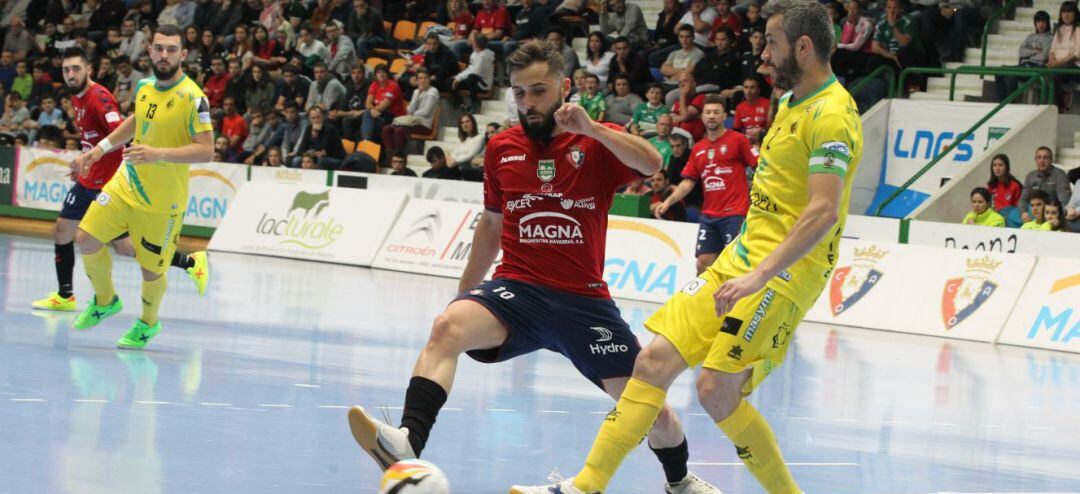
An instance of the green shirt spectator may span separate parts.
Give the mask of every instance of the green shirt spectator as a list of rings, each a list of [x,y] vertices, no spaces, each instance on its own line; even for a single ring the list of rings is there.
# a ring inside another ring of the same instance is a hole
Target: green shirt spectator
[[[591,119],[598,121],[602,119],[603,115],[607,108],[605,98],[601,92],[598,91],[590,96],[588,93],[584,92],[580,95],[579,105],[583,107]]]
[[[631,125],[637,125],[640,133],[654,132],[658,118],[662,115],[669,114],[670,110],[665,105],[661,104],[654,105],[651,103],[642,103],[636,107],[631,121]]]
[[[12,85],[12,91],[18,93],[22,96],[24,101],[29,100],[33,86],[33,77],[28,73],[15,78]]]
[[[673,155],[672,147],[667,138],[661,139],[658,135],[649,139],[648,142],[654,146],[661,155],[663,159],[663,168],[667,167]]]
[[[1005,227],[1005,222],[1003,217],[995,211],[991,209],[988,209],[981,214],[977,214],[974,212],[969,212],[964,220],[964,224],[971,224],[983,226],[1001,227]]]
[[[1037,221],[1029,221],[1031,222],[1024,223],[1021,227],[1022,230],[1033,230],[1052,231],[1052,226],[1049,222],[1043,221],[1041,224]]]
[[[882,15],[875,27],[875,32],[873,40],[879,43],[893,53],[897,53],[902,47],[899,40],[894,36],[893,29],[888,23],[886,16]],[[917,37],[918,27],[909,15],[902,15],[897,20],[895,26],[903,35]]]

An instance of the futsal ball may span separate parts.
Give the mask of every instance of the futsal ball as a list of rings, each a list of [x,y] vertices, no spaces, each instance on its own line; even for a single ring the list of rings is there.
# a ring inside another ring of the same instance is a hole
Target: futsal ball
[[[389,467],[385,472],[380,483],[379,494],[450,494],[448,481],[444,473],[435,465],[427,461],[416,459],[411,459],[398,462]]]

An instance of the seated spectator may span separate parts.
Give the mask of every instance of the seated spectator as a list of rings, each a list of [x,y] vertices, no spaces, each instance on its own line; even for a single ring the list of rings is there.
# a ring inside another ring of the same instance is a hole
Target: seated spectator
[[[606,121],[625,126],[629,125],[638,107],[644,104],[640,96],[631,92],[630,80],[624,75],[620,75],[615,78],[614,83],[615,91],[605,98],[606,113],[605,117]]]
[[[448,166],[447,158],[443,150],[440,147],[436,146],[429,149],[426,154],[426,159],[431,166],[431,169],[424,171],[422,175],[423,178],[430,178],[456,180],[462,180],[461,169],[456,166]]]
[[[1065,209],[1066,215],[1066,219],[1070,224],[1070,231],[1075,232],[1080,232],[1080,180],[1073,184],[1073,188],[1070,201]]]
[[[964,0],[941,0],[937,6],[923,9],[921,17],[922,32],[925,36],[925,41],[935,47],[940,56],[943,63],[952,62],[962,62],[964,58],[964,50],[969,46],[974,46],[978,44],[984,22],[980,10]]]
[[[284,118],[279,129],[280,137],[275,136],[274,141],[280,140],[280,148],[282,152],[283,160],[287,167],[291,165],[299,156],[299,151],[298,147],[300,139],[303,135],[304,123],[300,115],[299,108],[294,102],[287,103],[283,112]]]
[[[986,188],[978,187],[972,190],[970,198],[971,198],[972,211],[967,214],[962,222],[965,224],[998,227],[1005,227],[1005,219],[991,207],[991,194]]]
[[[1034,14],[1035,32],[1028,35],[1018,49],[1019,61],[1017,67],[1046,67],[1054,36],[1050,31],[1050,18],[1047,12],[1040,10]],[[996,87],[999,100],[1003,100],[1010,94],[1018,88],[1023,78],[1015,76],[995,76]]]
[[[326,45],[314,37],[313,28],[310,24],[305,23],[300,26],[298,42],[297,41],[296,52],[300,55],[302,62],[302,66],[312,70],[317,62],[323,62],[329,54],[329,50]]]
[[[641,54],[633,51],[628,40],[624,38],[617,38],[614,42],[612,47],[614,55],[609,65],[608,78],[612,80],[619,75],[624,75],[629,79],[632,92],[639,95],[644,95],[648,87],[655,83],[645,59]]]
[[[453,41],[467,42],[472,32],[475,19],[471,12],[467,3],[465,0],[449,0],[446,5],[447,15],[450,21],[454,23],[453,34]]]
[[[683,15],[681,3],[677,0],[664,0],[662,10],[657,17],[653,35],[654,39],[650,46],[652,51],[656,51],[666,49],[677,45],[677,37],[676,30],[679,24],[679,20]]]
[[[308,123],[297,147],[304,153],[313,153],[317,160],[318,169],[337,170],[345,158],[345,152],[342,144],[340,135],[332,125],[327,125],[325,111],[320,107],[313,107],[308,112]]]
[[[267,151],[265,160],[258,164],[258,165],[270,167],[280,167],[284,166],[284,160],[281,149],[278,147],[270,147]]]
[[[265,143],[269,141],[273,133],[276,129],[270,123],[265,113],[257,111],[250,115],[251,121],[249,125],[249,133],[246,139],[241,143],[241,150],[238,157],[240,162],[251,165],[261,161],[265,158],[266,147]]]
[[[755,30],[750,33],[748,39],[748,44],[749,48],[740,55],[741,72],[741,77],[744,81],[747,77],[762,75],[762,63],[761,55],[765,46],[765,35],[763,30]]]
[[[345,35],[340,21],[333,20],[329,22],[324,26],[324,30],[328,43],[328,50],[324,59],[328,69],[335,73],[343,79],[348,77],[352,69],[357,64],[354,42]]]
[[[638,105],[635,109],[634,114],[629,125],[629,131],[635,135],[646,136],[656,133],[656,127],[660,116],[669,114],[670,110],[663,104],[663,89],[661,85],[657,84],[652,84],[646,93],[647,102]]]
[[[451,93],[455,104],[464,113],[480,113],[480,93],[488,91],[493,85],[494,71],[494,53],[488,49],[488,38],[483,35],[478,35],[471,38],[472,53],[469,58],[469,63],[467,67],[453,78]],[[468,95],[468,102],[462,99],[462,92]]]
[[[682,180],[682,173],[689,159],[693,143],[688,132],[674,127],[668,141],[671,145],[672,155],[665,170],[669,183]],[[684,199],[687,209],[688,221],[698,221],[704,196],[701,184],[697,184],[694,188]]]
[[[386,33],[381,12],[378,8],[371,6],[367,0],[353,0],[353,11],[348,17],[345,28],[349,38],[355,40],[357,57],[362,61],[367,59],[371,49],[382,46],[389,38]]]
[[[439,91],[430,85],[430,77],[426,70],[420,69],[417,73],[418,88],[414,93],[407,109],[407,114],[393,118],[393,124],[382,128],[382,143],[385,153],[391,153],[404,148],[409,135],[416,132],[428,133],[434,126],[433,118],[435,110],[440,102]]]
[[[847,0],[845,3],[846,17],[841,29],[841,34],[836,48],[831,58],[831,64],[835,74],[847,81],[852,81],[862,73],[866,59],[872,52],[871,38],[874,33],[874,27],[871,19],[864,14],[862,0]]]
[[[574,105],[579,104],[581,96],[584,94],[587,81],[588,72],[583,69],[578,69],[573,72],[572,77],[573,85],[571,88],[570,96],[567,98],[567,102]]]
[[[621,192],[623,194],[630,195],[643,196],[650,195],[652,192],[651,186],[645,184],[645,178],[639,178],[627,185]]]
[[[513,18],[514,27],[511,38],[502,43],[504,59],[514,52],[519,45],[531,40],[544,37],[549,26],[548,19],[555,7],[554,3],[546,0],[520,0],[520,8]]]
[[[400,149],[395,151],[391,158],[391,175],[400,176],[416,177],[417,173],[407,166],[407,157],[405,151]]]
[[[881,65],[894,65],[899,68],[917,66],[922,60],[922,51],[916,40],[919,28],[911,18],[903,13],[901,0],[887,0],[884,13],[876,25],[871,47],[872,54],[867,61],[863,73],[868,74]]]
[[[274,110],[275,102],[275,94],[276,90],[273,83],[263,67],[259,65],[255,65],[250,69],[251,76],[245,96],[246,108],[247,112],[253,114],[257,112],[262,113],[267,113]]]
[[[65,116],[63,110],[57,108],[54,96],[48,95],[43,97],[41,101],[37,119],[28,121],[26,128],[33,129],[39,129],[46,126],[54,126],[58,128],[64,128],[66,124]]]
[[[1024,230],[1049,230],[1050,226],[1045,221],[1045,206],[1052,200],[1049,194],[1041,190],[1033,190],[1030,194],[1026,205],[1030,213],[1031,220],[1025,222],[1020,228]]]
[[[695,89],[698,93],[715,92],[719,91],[724,98],[730,100],[737,91],[742,91],[738,87],[741,80],[741,59],[734,50],[734,33],[726,26],[722,26],[715,32],[715,49],[710,49],[708,54],[693,66],[694,77],[699,86]],[[672,105],[678,96],[678,89],[667,94],[667,102]],[[734,104],[729,104],[730,108],[734,108]]]
[[[672,113],[673,120],[677,127],[686,130],[694,140],[700,140],[704,134],[705,129],[700,116],[704,103],[705,95],[696,93],[697,84],[692,73],[683,73],[680,80],[679,91],[679,98],[672,107]]]
[[[678,35],[679,49],[671,51],[659,70],[665,79],[662,83],[667,91],[678,88],[681,75],[688,73],[692,73],[695,65],[704,58],[704,54],[693,42],[694,32],[693,28],[687,25],[679,26]]]
[[[213,161],[217,162],[232,163],[239,163],[238,154],[229,144],[229,139],[223,135],[215,139],[214,148],[214,154]]]
[[[27,56],[34,48],[34,39],[30,32],[26,29],[23,19],[18,16],[11,16],[10,25],[5,35],[3,45],[4,49],[12,53],[14,60],[19,61],[25,60]]]
[[[1046,205],[1044,211],[1045,224],[1050,226],[1046,229],[1051,231],[1072,232],[1070,225],[1065,216],[1065,209],[1060,201],[1054,200]]]
[[[470,35],[470,41],[478,35],[482,35],[486,38],[485,49],[490,44],[493,50],[502,51],[502,42],[508,39],[512,26],[510,14],[506,7],[493,0],[481,0],[481,8],[476,13],[472,27],[473,31]],[[472,45],[465,40],[456,40],[448,44],[459,60],[465,60]]]
[[[736,32],[738,39],[735,49],[741,53],[751,50],[750,37],[755,32],[761,32],[764,41],[764,32],[766,27],[765,20],[761,16],[761,7],[763,2],[759,0],[752,0],[747,6],[741,26],[741,30]],[[872,30],[872,23],[870,27]]]
[[[312,81],[305,76],[299,74],[299,70],[297,66],[290,64],[286,64],[282,70],[282,77],[276,82],[275,99],[275,108],[279,111],[283,111],[287,103],[291,102],[301,108],[306,107],[306,102]],[[214,106],[213,100],[210,106]]]
[[[1018,206],[1022,192],[1022,187],[1019,181],[1011,173],[1010,159],[1004,154],[997,154],[992,159],[991,166],[992,170],[991,177],[987,184],[987,188],[993,196],[993,208],[1006,219],[1007,227],[1019,227],[1021,223],[1020,210]]]
[[[378,64],[375,69],[376,80],[369,86],[365,108],[361,116],[361,140],[375,140],[376,131],[391,123],[395,117],[406,114],[406,107],[401,90],[397,83],[391,79],[386,64]]]
[[[34,145],[39,148],[54,150],[60,148],[60,140],[62,136],[62,132],[58,127],[51,125],[47,125],[40,128],[37,132]]]
[[[29,99],[33,88],[34,82],[33,77],[28,71],[26,61],[18,61],[15,66],[15,76],[10,87],[11,92],[19,94],[24,101]]]
[[[82,151],[80,139],[72,137],[67,137],[64,141],[64,149],[68,151],[76,151],[80,152]]]
[[[745,79],[742,84],[744,99],[736,106],[732,129],[745,134],[750,140],[752,144],[759,145],[769,127],[770,109],[771,103],[769,99],[761,96],[762,79],[758,74]]]
[[[599,78],[601,88],[607,87],[610,65],[614,53],[608,50],[607,41],[603,35],[598,31],[593,31],[588,38],[586,52],[586,58],[583,63],[582,66],[586,71],[595,75]]]
[[[241,24],[235,27],[232,45],[229,49],[225,57],[228,62],[236,62],[240,64],[241,69],[245,71],[249,69],[253,62],[252,42],[248,26]]]
[[[712,30],[710,33],[710,41],[715,42],[715,34],[723,28],[730,30],[732,48],[736,48],[738,41],[738,35],[741,31],[742,25],[742,18],[731,9],[731,0],[715,0],[713,5],[717,15],[712,24]]]
[[[344,101],[346,90],[343,84],[337,80],[331,72],[326,64],[322,62],[316,62],[314,69],[315,80],[310,86],[305,106],[305,110],[309,110],[314,107],[333,108],[340,106]]]
[[[680,200],[669,205],[664,213],[659,213],[659,208],[672,194],[676,189],[668,180],[663,170],[660,170],[651,176],[647,183],[651,187],[650,198],[650,210],[656,218],[675,221],[687,221],[686,208],[684,202]]]
[[[354,67],[346,84],[346,93],[338,107],[329,109],[328,116],[337,128],[341,130],[343,138],[353,140],[360,140],[360,132],[362,125],[362,117],[367,101],[367,96],[371,83],[366,77],[365,67]]]
[[[1052,199],[1056,199],[1066,204],[1071,198],[1070,184],[1068,182],[1066,173],[1053,165],[1053,153],[1050,148],[1043,146],[1038,148],[1035,155],[1036,169],[1030,172],[1025,179],[1023,186],[1023,193],[1020,199],[1020,205],[1027,205],[1032,192],[1036,190],[1041,190],[1047,194],[1047,202]],[[1023,211],[1021,216],[1024,223],[1034,220],[1027,211]]]
[[[625,37],[630,41],[631,45],[639,49],[643,48],[648,42],[648,29],[640,6],[635,3],[630,3],[626,0],[606,0],[600,2],[599,19],[600,29],[599,33],[611,40],[620,37]]]
[[[651,137],[648,141],[662,156],[664,168],[668,167],[672,159],[674,152],[670,140],[673,124],[670,114],[661,114],[655,126],[655,136]]]
[[[267,28],[261,25],[256,25],[254,28],[254,41],[252,45],[253,62],[255,66],[260,66],[267,70],[276,70],[283,65],[286,61],[283,48],[277,40],[270,37]]]
[[[15,64],[11,51],[5,50],[0,53],[0,90],[6,93],[10,90],[16,76]]]
[[[573,48],[566,42],[566,37],[564,31],[559,26],[552,26],[547,30],[546,39],[550,44],[560,47],[560,51],[564,59],[564,72],[567,77],[579,68],[580,64],[577,54]]]
[[[1054,32],[1047,64],[1047,68],[1074,68],[1080,65],[1080,33],[1077,32],[1080,25],[1080,12],[1075,1],[1066,1],[1061,4],[1058,23]],[[1073,93],[1073,86],[1078,80],[1075,76],[1067,75],[1056,75],[1055,80],[1058,91],[1056,98],[1060,113],[1068,112],[1071,108]]]
[[[222,124],[220,135],[226,137],[229,143],[229,149],[238,153],[241,152],[242,144],[249,134],[249,129],[246,121],[243,116],[238,111],[236,101],[232,96],[225,98],[224,107],[225,115]]]
[[[232,76],[226,69],[225,62],[221,56],[215,56],[210,63],[211,74],[207,78],[203,87],[205,93],[212,109],[217,109],[222,108],[228,83]],[[285,79],[288,80],[288,74]]]
[[[485,135],[479,132],[474,115],[466,114],[459,118],[458,136],[459,144],[451,151],[450,160],[451,167],[459,169],[459,173],[465,168],[471,167],[473,159],[481,155],[485,145]]]
[[[134,70],[130,60],[125,55],[112,60],[113,65],[117,67],[118,78],[116,87],[113,93],[122,114],[128,114],[134,109],[133,100],[135,86],[139,80],[145,78],[144,74]]]
[[[442,43],[437,35],[433,33],[427,36],[423,48],[423,66],[427,71],[431,80],[431,85],[440,91],[450,91],[454,75],[458,73],[459,69],[457,60],[452,52]],[[411,87],[417,87],[414,83]]]
[[[305,169],[320,169],[318,164],[319,158],[315,151],[307,151],[301,156],[300,161],[300,168]]]
[[[600,92],[600,87],[599,78],[594,74],[587,74],[584,91],[579,98],[578,104],[584,108],[591,119],[595,121],[604,121],[606,109],[606,102],[603,93]]]

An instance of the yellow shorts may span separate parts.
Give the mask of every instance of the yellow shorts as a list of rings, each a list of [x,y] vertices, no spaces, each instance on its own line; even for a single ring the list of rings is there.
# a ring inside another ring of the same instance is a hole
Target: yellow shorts
[[[183,213],[158,213],[136,209],[124,199],[116,195],[110,194],[110,188],[106,186],[89,208],[78,226],[102,243],[109,243],[127,231],[134,246],[136,260],[141,267],[156,274],[164,274],[170,266],[176,247],[183,220]]]
[[[706,368],[729,373],[739,373],[748,368],[753,368],[752,376],[743,389],[743,393],[748,394],[776,367],[782,363],[794,330],[804,315],[792,301],[771,289],[766,288],[737,302],[733,310],[722,319],[716,316],[713,294],[729,278],[710,267],[698,278],[686,285],[645,322],[645,327],[655,333],[663,336],[675,346],[687,364],[692,368],[700,364]]]

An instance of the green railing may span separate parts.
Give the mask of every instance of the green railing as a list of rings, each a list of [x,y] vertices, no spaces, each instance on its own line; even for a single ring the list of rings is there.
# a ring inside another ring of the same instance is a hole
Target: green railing
[[[1029,79],[1010,94],[1000,103],[965,132],[957,136],[955,140],[935,156],[932,160],[887,197],[878,207],[873,214],[880,217],[885,208],[889,204],[904,191],[908,189],[911,185],[948,155],[960,144],[1004,107],[1012,102],[1036,83],[1048,77],[1046,74],[1031,75]],[[901,82],[905,72],[910,69],[901,72]]]
[[[869,74],[850,87],[848,91],[852,95],[856,94],[862,89],[871,81],[876,79],[887,73],[886,80],[888,84],[888,92],[885,98],[894,98],[897,96],[896,79],[896,69],[890,65],[881,65]]]
[[[986,60],[990,30],[994,22],[1000,19],[1003,15],[1017,4],[1019,0],[1009,0],[1000,8],[993,12],[984,25],[984,28],[982,34],[982,43],[980,59],[980,66],[986,66]]]
[[[1080,76],[1080,68],[1011,67],[1007,66],[995,67],[961,66],[962,67],[950,68],[911,67],[901,71],[897,87],[904,88],[904,84],[908,76],[914,74],[922,74],[950,76],[949,101],[953,100],[955,96],[955,88],[956,76],[961,74],[978,75],[1010,76],[1023,77],[1042,76],[1041,92],[1039,101],[1044,104],[1052,104],[1055,87],[1054,75],[1071,75]]]

